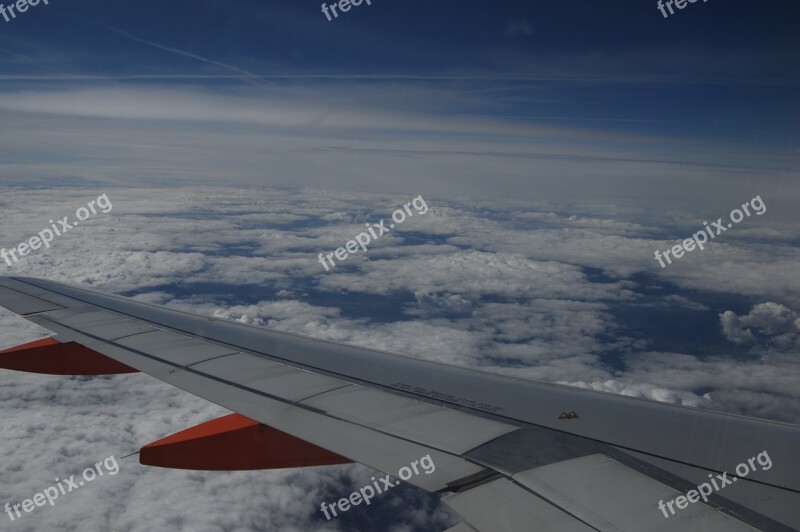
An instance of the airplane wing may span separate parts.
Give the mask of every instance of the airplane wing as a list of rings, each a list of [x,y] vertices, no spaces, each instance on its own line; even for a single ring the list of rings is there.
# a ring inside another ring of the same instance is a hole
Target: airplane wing
[[[237,413],[183,431],[143,447],[140,460],[149,465],[216,470],[261,469],[358,462],[429,491],[443,494],[443,501],[465,519],[449,532],[560,531],[691,531],[800,530],[800,426],[702,410],[487,373],[188,313],[59,283],[37,279],[0,277],[0,305],[55,333],[56,337],[0,353],[0,367],[54,374],[108,374],[141,371]],[[424,459],[436,469],[422,471]]]

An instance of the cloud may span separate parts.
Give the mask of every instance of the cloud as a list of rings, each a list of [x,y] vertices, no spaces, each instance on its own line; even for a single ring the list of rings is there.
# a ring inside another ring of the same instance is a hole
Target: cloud
[[[440,84],[406,80],[351,80],[280,81],[264,86],[202,88],[156,81],[115,83],[88,80],[77,87],[71,82],[51,83],[46,90],[34,85],[10,86],[0,91],[0,110],[8,127],[0,133],[0,144],[8,155],[0,173],[3,182],[47,184],[66,176],[119,185],[133,182],[158,186],[163,182],[204,185],[222,182],[243,186],[294,186],[347,190],[404,190],[414,194],[449,194],[453,189],[473,197],[551,197],[571,202],[605,197],[639,206],[646,202],[652,212],[698,203],[712,212],[727,209],[753,194],[751,183],[740,178],[757,172],[762,176],[758,191],[770,205],[770,217],[781,216],[777,201],[789,204],[799,196],[785,191],[784,175],[800,166],[796,155],[780,155],[754,147],[746,152],[723,141],[709,142],[701,154],[694,147],[694,139],[663,135],[656,130],[629,133],[593,120],[553,121],[486,112],[502,105],[481,91],[466,90],[457,82]],[[692,189],[690,198],[678,191]]]
[[[680,392],[660,387],[656,385],[641,383],[623,383],[612,379],[600,382],[585,382],[581,381],[571,382],[561,382],[560,384],[629,396],[687,406],[698,407],[708,407],[711,403],[707,398],[701,397],[689,392]]]
[[[800,346],[800,314],[783,305],[772,302],[766,302],[754,306],[748,314],[740,316],[732,311],[726,311],[719,315],[724,335],[729,340],[737,344],[753,343],[759,338],[763,338],[776,345],[787,345]]]

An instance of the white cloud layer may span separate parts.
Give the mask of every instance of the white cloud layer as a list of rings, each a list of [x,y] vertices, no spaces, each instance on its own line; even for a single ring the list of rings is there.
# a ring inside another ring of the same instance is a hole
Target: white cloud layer
[[[757,235],[742,231],[662,271],[652,258],[653,250],[666,246],[665,230],[683,235],[696,221],[662,215],[656,222],[642,212],[608,204],[557,209],[535,202],[476,201],[426,196],[430,209],[326,274],[316,255],[342,245],[368,223],[377,222],[416,194],[348,193],[312,190],[209,188],[72,188],[44,190],[5,187],[0,190],[0,224],[6,249],[36,234],[50,218],[63,216],[105,191],[114,205],[111,214],[97,217],[10,268],[0,263],[6,274],[41,277],[134,296],[139,299],[205,314],[482,369],[663,401],[796,422],[800,421],[798,314],[800,292],[792,276],[799,257],[791,231],[768,223]],[[0,444],[0,502],[17,502],[49,486],[56,475],[70,475],[114,453],[118,458],[153,440],[224,413],[222,409],[140,374],[97,379],[50,377],[0,371],[0,419],[4,436]],[[350,466],[274,472],[200,473],[144,468],[133,457],[122,461],[119,476],[100,479],[73,495],[12,523],[12,530],[66,529],[161,530],[344,530],[355,523],[343,520],[323,522],[318,503],[345,495],[371,475],[364,467]],[[410,488],[361,513],[374,530],[441,530],[454,519],[435,499]],[[665,311],[692,314],[707,323],[699,334],[718,339],[709,349],[657,348],[655,339],[629,324],[625,314]],[[0,316],[0,348],[36,339],[44,332],[4,311]],[[744,315],[729,309],[750,308]]]

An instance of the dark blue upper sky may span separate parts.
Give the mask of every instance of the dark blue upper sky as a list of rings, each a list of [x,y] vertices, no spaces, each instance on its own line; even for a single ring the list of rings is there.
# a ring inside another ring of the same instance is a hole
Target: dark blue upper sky
[[[329,23],[316,1],[159,2],[147,0],[134,3],[52,0],[48,6],[40,4],[8,23],[0,20],[2,74],[52,75],[57,74],[117,76],[144,75],[238,75],[235,71],[134,41],[113,29],[124,31],[132,37],[190,53],[258,75],[403,76],[420,77],[419,83],[449,84],[465,91],[491,91],[496,96],[475,112],[586,120],[608,119],[638,130],[635,120],[661,121],[646,125],[669,131],[691,127],[698,133],[787,140],[797,129],[796,93],[800,72],[800,6],[791,1],[715,1],[694,3],[665,20],[653,1],[441,2],[378,0],[356,7]],[[313,83],[307,79],[274,79],[270,83]]]
[[[278,186],[323,173],[335,183],[366,182],[365,169],[384,164],[391,149],[396,176],[418,176],[426,182],[446,174],[485,186],[487,176],[508,176],[507,192],[529,177],[526,160],[535,159],[542,179],[612,176],[621,180],[648,175],[655,181],[679,175],[694,182],[755,173],[780,180],[797,168],[800,70],[800,6],[794,1],[698,0],[664,19],[654,0],[445,2],[374,0],[328,21],[317,1],[158,2],[147,0],[131,3],[78,0],[50,0],[0,25],[0,108],[10,128],[26,130],[15,138],[19,148],[3,143],[16,169],[46,154],[62,170],[75,162],[88,163],[60,176],[80,179],[142,161],[170,172],[152,172],[153,177],[196,175],[197,154],[186,155],[187,144],[207,154],[216,147],[227,160],[212,175],[254,175],[267,165]],[[115,148],[162,134],[158,152],[120,155],[112,150],[88,152],[89,142],[74,146],[52,144],[54,128],[115,139]],[[286,128],[310,142],[311,133],[321,136],[314,146],[336,138],[330,157],[306,145],[303,158],[287,155],[296,144]],[[232,154],[244,144],[233,135],[246,135],[256,145],[252,120],[257,115],[273,127],[245,157]],[[193,121],[195,125],[166,133],[168,121]],[[274,149],[278,159],[254,160],[263,147]],[[159,125],[122,139],[142,125],[141,116]],[[26,147],[41,143],[47,134],[46,149],[25,154]],[[615,161],[601,172],[594,163],[598,157]],[[215,121],[202,140],[199,120]],[[113,127],[97,118],[124,120]],[[272,106],[260,115],[254,109],[261,104]],[[627,181],[617,187],[623,193],[633,186]],[[70,124],[56,117],[73,116]]]

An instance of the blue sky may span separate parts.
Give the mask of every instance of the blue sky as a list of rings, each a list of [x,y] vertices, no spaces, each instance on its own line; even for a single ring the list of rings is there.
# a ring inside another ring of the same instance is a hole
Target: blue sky
[[[316,87],[323,101],[326,87],[337,77],[375,87],[391,80],[412,86],[442,86],[469,94],[482,93],[485,98],[471,106],[453,106],[442,111],[510,116],[523,120],[536,118],[567,119],[581,125],[636,131],[661,132],[757,143],[788,143],[798,118],[794,96],[800,77],[800,37],[795,30],[799,8],[792,2],[729,1],[693,4],[665,20],[651,1],[591,2],[461,2],[456,6],[409,1],[377,0],[370,6],[363,4],[329,23],[316,2],[195,2],[190,5],[148,1],[131,4],[78,1],[41,4],[1,27],[2,76],[85,75],[107,77],[164,76],[168,78],[140,80],[146,83],[184,83],[198,86],[233,85],[246,80],[179,79],[183,76],[238,76],[244,71],[262,77],[269,86],[290,84]],[[187,52],[237,68],[226,68],[137,42],[132,38]],[[31,78],[14,84],[4,78],[4,87],[37,86]]]
[[[795,30],[799,8],[790,1],[759,3],[746,1],[694,3],[665,20],[653,2],[461,2],[456,5],[380,0],[356,7],[329,23],[316,2],[195,2],[190,5],[145,1],[132,4],[79,1],[42,3],[8,23],[0,21],[0,111],[9,127],[0,137],[5,166],[0,168],[0,180],[29,183],[55,179],[212,183],[362,189],[375,185],[399,191],[444,193],[456,189],[469,195],[574,194],[667,198],[666,202],[683,202],[688,189],[707,198],[722,187],[731,193],[718,207],[750,192],[736,176],[759,177],[776,197],[794,194],[789,178],[798,168],[796,92],[800,81],[800,37]],[[83,142],[65,141],[66,135],[80,130]],[[376,179],[375,166],[386,168]]]

